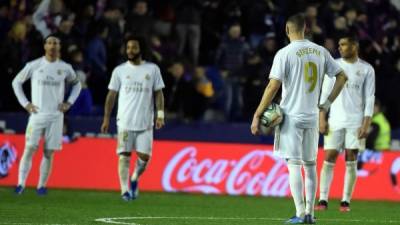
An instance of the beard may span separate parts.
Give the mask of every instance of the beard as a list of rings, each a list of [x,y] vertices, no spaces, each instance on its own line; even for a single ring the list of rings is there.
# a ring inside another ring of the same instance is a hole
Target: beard
[[[139,52],[138,54],[134,54],[130,56],[128,54],[127,57],[130,62],[131,61],[135,61],[142,56],[141,55]]]

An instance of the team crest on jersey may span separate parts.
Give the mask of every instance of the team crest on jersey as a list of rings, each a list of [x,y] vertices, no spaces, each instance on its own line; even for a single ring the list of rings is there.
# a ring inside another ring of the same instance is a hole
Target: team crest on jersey
[[[42,73],[44,72],[43,69],[40,69],[39,72]]]
[[[130,76],[128,75],[127,74],[126,79],[130,79]]]
[[[148,74],[146,74],[145,77],[146,80],[150,80],[150,75]]]
[[[62,70],[59,69],[58,71],[57,69],[57,73],[58,75],[62,75]]]
[[[361,76],[362,72],[361,70],[358,70],[356,73],[357,76]]]

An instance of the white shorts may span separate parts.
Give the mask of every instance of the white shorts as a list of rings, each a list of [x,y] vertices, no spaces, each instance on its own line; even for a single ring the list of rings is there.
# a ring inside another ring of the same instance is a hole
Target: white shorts
[[[125,152],[132,152],[133,149],[137,152],[142,153],[147,155],[151,155],[152,151],[153,133],[153,129],[138,131],[122,130],[118,129],[118,140],[117,153],[119,154]]]
[[[41,117],[33,115],[30,116],[26,130],[25,136],[26,140],[26,146],[32,147],[36,149],[38,147],[41,137],[44,136],[44,150],[61,150],[62,146],[63,121],[63,114],[55,116],[50,116],[46,118]]]
[[[311,128],[299,128],[293,120],[289,120],[286,116],[283,122],[280,126],[275,129],[274,153],[284,159],[296,159],[306,161],[315,161],[317,156],[318,144],[319,133],[318,132],[318,128],[315,127]]]
[[[324,150],[336,150],[340,152],[341,152],[345,149],[355,150],[359,150],[361,151],[365,149],[366,139],[358,139],[358,128],[342,128],[344,129],[330,130],[329,131],[328,135],[324,136]]]

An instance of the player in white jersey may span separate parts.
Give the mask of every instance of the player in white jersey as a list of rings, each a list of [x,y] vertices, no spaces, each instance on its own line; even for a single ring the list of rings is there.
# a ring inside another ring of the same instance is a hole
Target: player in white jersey
[[[121,189],[122,199],[128,201],[137,198],[138,194],[138,180],[141,174],[144,172],[152,154],[154,107],[154,98],[157,111],[155,128],[160,130],[164,125],[164,99],[162,90],[164,86],[159,67],[152,63],[142,60],[142,53],[145,49],[143,39],[136,37],[128,37],[126,43],[127,62],[123,63],[115,68],[112,74],[111,80],[108,86],[109,90],[106,101],[103,123],[101,127],[102,132],[108,132],[110,118],[117,94],[119,92],[117,117],[118,139],[117,153],[119,156],[119,162],[118,169]],[[130,180],[131,187],[128,186],[131,151],[136,150],[137,158],[135,169]]]
[[[293,197],[297,213],[285,223],[294,224],[315,224],[314,213],[314,204],[317,184],[316,165],[316,160],[318,144],[318,117],[319,111],[318,102],[324,74],[337,78],[334,88],[326,101],[319,107],[323,110],[327,110],[338,94],[346,81],[346,76],[325,48],[304,39],[305,22],[304,15],[296,14],[288,19],[286,26],[286,33],[290,40],[290,44],[278,51],[275,56],[269,77],[270,79],[260,103],[254,115],[251,127],[252,134],[258,134],[260,117],[263,112],[270,104],[281,85],[283,86],[281,103],[280,103],[284,116],[283,122],[276,131],[275,138],[274,150],[278,155],[286,160],[288,165],[290,189]],[[304,188],[301,170],[303,166],[305,173],[305,202],[303,192]]]
[[[60,40],[54,36],[50,36],[45,39],[44,45],[45,55],[42,57],[27,63],[23,69],[17,74],[12,83],[13,88],[19,102],[30,114],[29,121],[26,130],[26,138],[25,149],[20,162],[19,169],[18,185],[14,191],[18,194],[22,194],[24,190],[27,178],[31,168],[33,156],[38,147],[41,136],[44,135],[44,152],[40,167],[40,175],[37,187],[37,194],[44,196],[47,192],[46,184],[51,171],[54,151],[61,150],[62,140],[63,118],[65,113],[75,101],[79,95],[81,88],[80,83],[71,65],[59,59],[60,53]],[[28,79],[31,79],[31,103],[25,96],[22,86]],[[65,103],[64,101],[65,82],[71,83],[72,87],[71,94]]]
[[[320,129],[321,133],[325,134],[324,139],[325,159],[321,170],[320,189],[320,199],[316,209],[319,210],[326,210],[328,206],[328,199],[335,163],[340,152],[345,151],[346,168],[345,172],[343,194],[340,206],[340,211],[345,212],[350,211],[350,201],[356,183],[357,161],[358,150],[365,150],[365,140],[370,125],[374,107],[375,81],[375,73],[372,66],[358,57],[358,40],[350,35],[339,39],[339,50],[341,57],[336,61],[346,73],[348,80],[343,90],[339,95],[335,102],[331,105],[328,123],[326,121],[326,112],[320,112]],[[334,79],[326,77],[324,81],[321,100],[325,99],[327,94],[331,90]]]

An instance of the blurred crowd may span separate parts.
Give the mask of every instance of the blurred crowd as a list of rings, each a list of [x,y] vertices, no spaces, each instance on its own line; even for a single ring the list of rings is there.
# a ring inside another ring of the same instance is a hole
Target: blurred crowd
[[[377,98],[379,98],[393,127],[400,127],[400,102],[397,97],[400,84],[400,3],[394,0],[226,0],[44,0],[0,0],[0,69],[5,77],[1,83],[2,97],[0,101],[1,111],[17,111],[23,109],[18,105],[11,88],[11,80],[26,62],[43,55],[43,38],[50,34],[55,34],[62,40],[62,59],[72,64],[80,78],[84,88],[77,102],[69,113],[73,115],[101,115],[111,73],[114,67],[125,60],[123,42],[125,35],[132,34],[144,36],[147,40],[149,49],[144,50],[145,59],[156,63],[160,66],[166,86],[165,90],[167,117],[185,121],[201,120],[206,121],[249,121],[261,97],[268,80],[268,74],[276,51],[288,43],[284,30],[285,20],[288,16],[296,12],[304,12],[307,19],[307,38],[326,47],[334,57],[338,57],[337,44],[338,40],[343,34],[356,33],[360,40],[360,56],[373,65],[376,71]],[[25,93],[29,93],[28,85]]]

